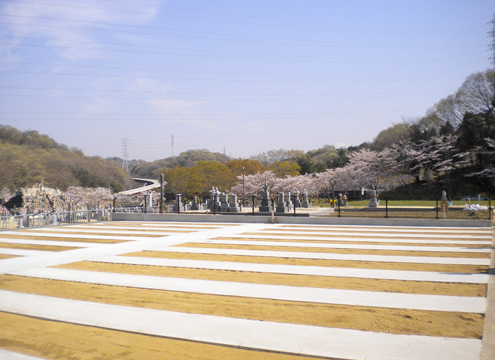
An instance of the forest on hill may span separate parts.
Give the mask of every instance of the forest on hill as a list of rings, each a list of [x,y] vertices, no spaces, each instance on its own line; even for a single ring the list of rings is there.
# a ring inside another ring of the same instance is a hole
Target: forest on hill
[[[40,134],[36,131],[21,131],[13,127],[0,125],[0,188],[6,188],[12,191],[22,187],[30,186],[43,182],[46,186],[60,189],[64,191],[70,186],[78,186],[95,188],[102,187],[110,188],[114,191],[120,191],[126,189],[129,184],[127,175],[119,165],[99,157],[89,157],[84,155],[82,151],[74,148],[69,149],[66,145],[59,144],[48,136]]]

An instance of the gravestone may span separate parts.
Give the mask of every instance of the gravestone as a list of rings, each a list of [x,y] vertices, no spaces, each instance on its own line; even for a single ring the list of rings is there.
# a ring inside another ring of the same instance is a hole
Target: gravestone
[[[301,207],[300,194],[300,192],[297,188],[294,196],[294,206],[295,208],[300,207]]]
[[[371,195],[371,197],[369,203],[369,207],[371,208],[375,208],[379,206],[379,203],[376,197],[376,190],[372,190]]]
[[[292,198],[291,196],[291,192],[288,192],[286,195],[286,200],[289,213],[291,210],[292,212],[293,206]]]
[[[191,208],[189,209],[194,210],[199,210],[198,201],[198,197],[196,196],[194,196],[191,204]]]
[[[227,194],[222,192],[221,194],[220,192],[220,211],[223,212],[227,212],[229,207],[228,199],[228,195]]]
[[[238,212],[240,211],[240,207],[238,205],[237,195],[235,194],[229,194],[228,199],[229,203],[228,212]]]
[[[301,206],[304,208],[310,208],[311,206],[311,205],[308,199],[308,192],[306,189],[303,194],[303,200]]]
[[[219,193],[218,188],[215,188],[213,186],[211,191],[210,189],[210,200],[208,203],[208,209],[214,211],[219,211],[220,207],[219,197]]]
[[[174,212],[178,212],[180,211],[181,201],[181,194],[176,194],[176,198],[175,202],[173,206],[173,210]]]
[[[259,208],[259,212],[271,212],[273,211],[273,207],[270,200],[269,195],[268,187],[266,178],[265,177],[264,190],[262,195],[262,199],[261,204]]]
[[[285,200],[285,197],[283,192],[279,193],[279,198],[277,203],[276,212],[279,213],[285,213],[289,211],[288,206]]]

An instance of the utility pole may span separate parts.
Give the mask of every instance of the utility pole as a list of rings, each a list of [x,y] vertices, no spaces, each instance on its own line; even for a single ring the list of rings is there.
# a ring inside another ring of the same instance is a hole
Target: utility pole
[[[243,171],[243,175],[242,192],[242,203],[244,207],[245,205],[245,167],[243,165],[242,169]]]
[[[129,175],[129,167],[128,163],[129,161],[128,144],[128,140],[126,136],[122,141],[122,169],[125,170]]]

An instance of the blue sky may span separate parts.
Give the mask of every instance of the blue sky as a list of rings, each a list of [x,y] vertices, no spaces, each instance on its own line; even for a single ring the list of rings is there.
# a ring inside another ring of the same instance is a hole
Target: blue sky
[[[438,101],[454,93],[469,75],[490,68],[489,23],[495,11],[494,0],[335,1],[330,0],[88,0],[81,2],[54,0],[4,1],[0,2],[0,124],[39,131],[66,145],[82,149],[85,154],[105,157],[122,156],[122,140],[127,138],[129,159],[156,160],[191,149],[206,149],[235,157],[247,157],[273,149],[293,149],[306,151],[328,145],[349,146],[372,140],[381,131],[395,123],[420,117]]]

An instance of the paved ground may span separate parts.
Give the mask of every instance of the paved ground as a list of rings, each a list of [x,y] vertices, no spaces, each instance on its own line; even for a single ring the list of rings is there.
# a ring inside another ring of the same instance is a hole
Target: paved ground
[[[397,227],[236,224],[114,222],[31,230],[0,232],[0,255],[15,256],[0,260],[0,272],[6,280],[23,278],[57,280],[61,289],[69,282],[99,286],[221,296],[238,299],[266,299],[278,302],[294,302],[306,307],[319,306],[343,306],[349,309],[364,307],[370,311],[381,309],[419,310],[425,316],[436,313],[459,314],[469,322],[467,314],[485,314],[488,305],[494,301],[483,296],[437,294],[434,290],[422,291],[359,290],[350,285],[343,288],[260,283],[183,276],[179,277],[159,275],[159,269],[206,271],[220,271],[239,274],[284,274],[339,279],[343,282],[368,280],[396,282],[421,288],[421,284],[486,285],[494,275],[488,275],[492,237],[492,228],[415,228]],[[12,291],[0,283],[0,312],[106,329],[248,349],[259,349],[252,358],[263,358],[262,351],[342,359],[481,359],[483,339],[470,337],[414,334],[415,329],[370,331],[355,329],[341,322],[339,326],[318,326],[265,319],[207,315],[199,309],[193,313],[105,303],[104,298],[100,301],[87,301],[61,296],[47,296],[28,289]],[[43,358],[58,358],[47,350],[45,344],[39,344],[39,351],[14,347],[0,331],[0,357],[16,359]],[[61,267],[81,262],[138,267],[143,265],[152,271],[148,274],[103,270]],[[42,246],[54,246],[63,251],[43,250]],[[415,270],[415,266],[427,266],[429,270]]]

